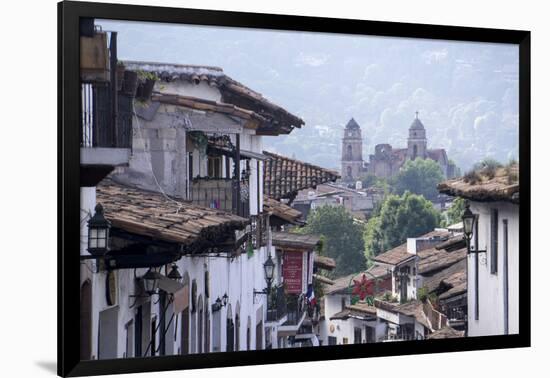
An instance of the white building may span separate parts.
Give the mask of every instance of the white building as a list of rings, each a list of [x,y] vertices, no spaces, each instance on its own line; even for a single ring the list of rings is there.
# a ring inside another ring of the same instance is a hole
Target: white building
[[[120,118],[131,141],[126,142],[124,151],[115,151],[117,160],[100,169],[95,168],[94,161],[82,160],[81,167],[91,166],[98,171],[87,175],[95,180],[82,189],[81,256],[87,256],[87,222],[97,202],[103,205],[106,217],[111,223],[111,249],[104,259],[84,259],[81,269],[82,360],[245,350],[287,346],[287,336],[277,329],[290,321],[281,310],[275,315],[268,308],[264,264],[270,255],[275,263],[275,271],[282,271],[283,255],[272,246],[271,227],[298,220],[295,211],[282,204],[279,199],[312,185],[312,180],[319,183],[338,178],[319,167],[305,180],[290,182],[289,190],[278,190],[268,207],[274,214],[274,226],[270,225],[270,213],[265,211],[263,190],[266,170],[270,178],[269,189],[281,188],[276,168],[279,158],[262,154],[263,135],[280,135],[302,125],[303,121],[228,77],[219,68],[135,62],[126,62],[126,69],[154,73],[163,80],[155,84],[156,91],[150,101],[138,101],[119,93],[119,104],[126,104],[126,113]],[[303,263],[304,285],[300,292],[302,300],[314,273],[309,267],[315,255],[309,245]],[[158,295],[144,292],[144,275],[152,268],[160,274]],[[300,329],[306,308],[302,305],[299,309],[300,323],[285,325]],[[175,267],[181,276],[179,283],[168,277]],[[274,284],[281,286],[285,278],[276,275]],[[295,161],[293,166],[298,169],[306,164]],[[100,180],[117,167],[107,180]],[[275,169],[267,171],[267,163]]]
[[[439,190],[444,193],[469,199],[470,210],[477,216],[470,247],[475,251],[485,251],[469,254],[467,283],[468,291],[468,319],[467,336],[514,334],[519,332],[519,255],[520,251],[519,236],[519,165],[513,164],[497,169],[489,175],[482,171],[476,173],[478,179],[473,183],[469,178],[461,178],[444,182],[439,186]]]
[[[373,289],[377,296],[391,289],[391,277],[386,268],[375,265],[366,271],[337,278],[323,287],[322,310],[320,321],[317,328],[321,345],[335,345],[353,343],[364,343],[379,342],[384,339],[386,332],[386,323],[377,318],[375,307],[364,302],[352,303],[352,288],[355,280],[360,280],[364,273],[368,279],[375,279],[376,283]]]

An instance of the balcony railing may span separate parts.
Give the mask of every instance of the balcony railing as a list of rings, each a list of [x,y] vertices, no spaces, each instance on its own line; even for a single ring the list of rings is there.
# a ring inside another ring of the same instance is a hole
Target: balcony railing
[[[282,319],[287,313],[287,300],[284,292],[284,288],[281,284],[281,286],[275,288],[272,293],[270,306],[267,312],[267,321],[273,322]]]
[[[295,295],[291,296],[287,296],[287,320],[284,325],[298,325],[304,316],[305,306],[299,302],[303,299],[298,296]]]
[[[111,37],[107,52],[109,59],[108,76],[111,80],[95,80],[88,78],[81,83],[81,104],[80,147],[86,147],[127,148],[131,148],[132,134],[132,98],[121,94],[117,92],[117,77],[115,68],[117,63],[116,42],[116,33],[111,33]]]
[[[249,202],[248,198],[244,199],[243,196],[237,196],[238,187],[235,180],[231,179],[215,178],[194,178],[191,183],[189,199],[195,204],[205,207],[218,209],[236,214],[245,217],[250,217]]]

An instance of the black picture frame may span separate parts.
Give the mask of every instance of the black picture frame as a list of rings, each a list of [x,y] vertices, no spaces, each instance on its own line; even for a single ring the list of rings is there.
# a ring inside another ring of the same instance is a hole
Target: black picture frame
[[[58,260],[58,375],[63,376],[75,376],[143,372],[311,361],[493,349],[528,347],[531,341],[530,280],[531,246],[530,235],[530,46],[530,31],[525,31],[340,19],[159,7],[64,1],[58,4]],[[79,284],[79,257],[74,251],[79,247],[79,135],[77,125],[79,118],[79,21],[80,17],[251,28],[403,37],[516,44],[519,50],[519,161],[521,171],[520,184],[522,192],[520,203],[520,313],[519,335],[490,336],[377,344],[376,348],[367,348],[363,345],[326,346],[322,348],[302,348],[299,353],[292,349],[284,349],[125,359],[84,361],[79,361]]]

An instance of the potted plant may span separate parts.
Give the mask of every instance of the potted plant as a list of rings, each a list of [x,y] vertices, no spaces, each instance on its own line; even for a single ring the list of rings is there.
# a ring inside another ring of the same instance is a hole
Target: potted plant
[[[125,67],[124,63],[121,61],[119,61],[117,62],[116,73],[117,87],[117,91],[119,91],[122,89],[123,81],[124,81]]]
[[[159,79],[157,75],[153,72],[149,72],[139,71],[138,73],[139,81],[139,85],[137,97],[143,100],[149,100],[151,97],[155,83]]]
[[[127,69],[124,73],[124,77],[122,89],[122,92],[127,95],[131,97],[135,97],[138,85],[138,76],[137,72],[128,70]]]

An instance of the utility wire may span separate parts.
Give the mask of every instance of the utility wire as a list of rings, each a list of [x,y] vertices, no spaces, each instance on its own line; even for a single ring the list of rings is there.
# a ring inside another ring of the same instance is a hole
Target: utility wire
[[[143,136],[142,129],[136,112],[135,111],[135,99],[132,102],[132,113],[136,121],[137,128],[139,136],[142,142],[142,146],[146,156],[146,159],[148,163],[154,180],[156,185],[160,192],[168,201],[172,202],[178,206],[177,211],[176,209],[176,214],[178,214],[183,205],[182,203],[175,200],[167,195],[160,184],[154,172],[151,159],[150,152],[146,150],[145,140]]]

